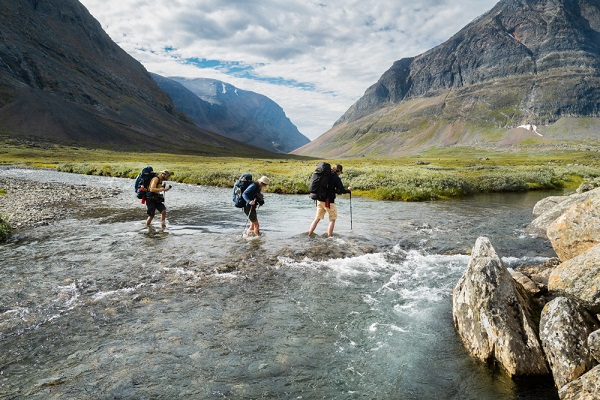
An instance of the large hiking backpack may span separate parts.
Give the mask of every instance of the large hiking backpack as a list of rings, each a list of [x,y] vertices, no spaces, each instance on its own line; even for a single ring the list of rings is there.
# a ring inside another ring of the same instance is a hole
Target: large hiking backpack
[[[331,175],[331,164],[324,162],[320,162],[315,169],[311,177],[309,187],[310,198],[314,200],[326,201],[328,189],[329,182]]]
[[[149,192],[147,192],[151,181],[157,174],[153,170],[152,166],[147,166],[142,169],[140,173],[137,177],[134,184],[134,189],[138,199],[142,199],[146,197]]]
[[[248,173],[244,173],[246,174],[241,175],[239,179],[235,183],[233,189],[232,196],[232,200],[236,208],[242,208],[246,206],[246,202],[242,195],[245,190],[253,183],[252,175]]]

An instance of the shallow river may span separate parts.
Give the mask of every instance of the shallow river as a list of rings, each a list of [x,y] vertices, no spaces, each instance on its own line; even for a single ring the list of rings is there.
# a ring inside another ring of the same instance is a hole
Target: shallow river
[[[337,201],[340,216],[332,239],[324,238],[327,220],[320,223],[312,240],[306,234],[314,215],[314,204],[305,196],[264,195],[266,203],[258,212],[263,237],[250,240],[241,237],[246,221],[242,212],[231,205],[230,190],[177,184],[166,195],[168,226],[165,230],[144,228],[145,208],[133,194],[133,180],[18,169],[0,170],[3,176],[122,189],[122,194],[76,208],[73,217],[45,227],[21,232],[0,248],[0,399],[504,399],[556,399],[551,382],[513,382],[501,373],[490,371],[467,356],[452,324],[451,291],[467,265],[468,253],[478,236],[487,236],[509,266],[536,262],[555,255],[548,242],[524,234],[534,203],[549,193],[483,195],[459,201],[416,203],[382,202],[340,195]]]

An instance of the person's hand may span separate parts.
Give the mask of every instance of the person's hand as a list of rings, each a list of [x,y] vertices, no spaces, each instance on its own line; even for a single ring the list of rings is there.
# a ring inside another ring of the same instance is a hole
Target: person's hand
[[[256,203],[256,199],[252,200],[249,204],[251,205],[255,205]]]
[[[352,191],[352,186],[349,186],[348,189],[350,191]]]

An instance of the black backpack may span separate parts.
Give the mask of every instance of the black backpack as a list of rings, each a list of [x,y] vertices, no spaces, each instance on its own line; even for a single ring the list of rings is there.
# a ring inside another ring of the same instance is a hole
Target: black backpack
[[[313,200],[326,201],[328,191],[328,187],[331,175],[331,164],[324,162],[320,162],[315,169],[311,177],[309,186],[309,190],[310,194],[309,197]]]
[[[239,179],[235,183],[233,189],[232,195],[232,199],[234,206],[238,208],[242,208],[246,206],[246,202],[242,196],[243,192],[253,183],[252,175],[248,173],[244,173],[246,174],[241,175]]]
[[[151,181],[157,174],[153,170],[152,166],[145,166],[142,170],[137,177],[134,184],[134,189],[138,199],[143,199],[148,192],[147,191]]]

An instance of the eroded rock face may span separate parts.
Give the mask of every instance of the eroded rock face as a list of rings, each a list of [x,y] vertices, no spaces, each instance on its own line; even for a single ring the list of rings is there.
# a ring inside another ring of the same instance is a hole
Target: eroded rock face
[[[576,256],[597,244],[600,244],[600,195],[574,204],[552,223],[548,227],[547,232],[547,236],[551,242],[554,249],[559,258],[564,261]]]
[[[581,376],[594,367],[597,363],[593,357],[587,343],[588,336],[598,328],[592,316],[573,300],[563,297],[559,297],[546,304],[541,314],[540,329],[540,338],[557,387],[560,388]]]
[[[568,384],[559,390],[559,397],[563,400],[598,400],[600,391],[600,366],[597,366],[576,380]]]
[[[553,270],[549,277],[548,286],[549,291],[556,293],[561,293],[573,298],[577,299],[590,311],[596,313],[600,312],[600,245],[597,245],[583,253],[562,263]]]
[[[468,351],[475,357],[485,362],[497,363],[512,376],[537,375],[544,375],[549,373],[541,345],[537,337],[537,328],[533,320],[532,306],[524,289],[515,282],[488,239],[480,236],[475,243],[466,271],[453,290],[453,315],[456,328]]]

